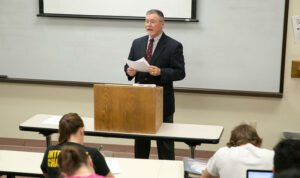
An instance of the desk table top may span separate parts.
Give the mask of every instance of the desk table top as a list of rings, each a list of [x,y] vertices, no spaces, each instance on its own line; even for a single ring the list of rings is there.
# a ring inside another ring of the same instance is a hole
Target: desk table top
[[[115,178],[141,178],[139,177],[148,178],[165,178],[169,177],[176,178],[184,178],[184,170],[183,161],[154,160],[150,159],[136,159],[126,158],[106,157],[106,160],[112,172],[115,176]],[[42,170],[41,172],[40,166],[43,157],[43,153],[34,152],[16,151],[4,150],[0,150],[0,173],[13,173],[16,175],[42,175]],[[119,169],[116,173],[116,169],[110,166],[110,162],[117,162]]]
[[[157,140],[162,139],[166,140],[170,140],[182,142],[187,142],[204,143],[217,144],[219,141],[223,132],[223,126],[207,125],[188,124],[178,123],[163,123],[159,129],[156,134],[140,133],[117,132],[109,131],[102,131],[94,129],[94,118],[82,117],[85,125],[85,135],[92,136],[114,137],[121,138],[147,138]],[[47,134],[57,133],[59,120],[62,117],[58,115],[37,114],[19,125],[20,130],[29,131],[33,131],[43,133],[49,133]]]

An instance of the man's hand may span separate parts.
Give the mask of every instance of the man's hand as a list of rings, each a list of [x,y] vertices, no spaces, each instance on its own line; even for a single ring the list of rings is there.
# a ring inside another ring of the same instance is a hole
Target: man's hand
[[[127,70],[127,74],[132,77],[134,77],[136,74],[136,70],[130,67],[128,67]]]
[[[159,69],[157,66],[154,66],[150,65],[148,69],[149,74],[153,76],[159,76],[161,73],[160,67]]]

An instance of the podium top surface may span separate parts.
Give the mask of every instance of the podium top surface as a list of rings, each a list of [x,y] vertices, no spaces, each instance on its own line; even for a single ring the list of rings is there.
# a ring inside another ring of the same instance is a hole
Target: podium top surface
[[[82,117],[85,125],[85,136],[101,136],[105,137],[128,138],[146,138],[156,140],[169,140],[183,142],[194,142],[198,144],[204,143],[217,144],[221,137],[224,129],[222,126],[208,125],[187,124],[179,123],[163,123],[162,125],[155,134],[139,133],[116,132],[95,130],[94,127],[94,118]],[[20,124],[19,128],[24,131],[28,131],[39,132],[45,135],[49,135],[58,132],[58,124],[61,117],[60,115],[37,114],[24,122]]]

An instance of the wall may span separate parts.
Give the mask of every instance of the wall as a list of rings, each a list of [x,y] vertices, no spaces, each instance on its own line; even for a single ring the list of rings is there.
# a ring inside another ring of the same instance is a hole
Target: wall
[[[291,21],[291,17],[289,17],[288,32],[288,37],[285,70],[285,81],[284,94],[283,98],[274,98],[252,97],[204,94],[194,93],[176,93],[176,108],[175,121],[181,123],[204,124],[222,125],[225,129],[223,136],[220,143],[216,145],[203,145],[200,149],[211,150],[215,150],[219,147],[224,145],[229,138],[230,130],[236,125],[244,121],[257,122],[257,130],[264,139],[263,147],[272,148],[280,137],[281,132],[287,130],[299,130],[300,112],[299,106],[300,102],[300,80],[290,78],[291,60],[296,59],[300,60],[300,44],[295,43],[293,37]],[[38,113],[53,114],[63,114],[69,112],[77,112],[82,116],[93,117],[93,97],[92,88],[55,86],[23,84],[0,83],[0,119],[1,117],[0,133],[0,137],[32,139],[45,139],[36,133],[19,131],[18,125],[33,115]],[[132,145],[134,141],[123,139],[101,138],[88,137],[86,141],[93,141],[103,143]],[[289,15],[300,15],[300,0],[290,0],[290,8]],[[187,148],[183,143],[177,143],[176,148]]]

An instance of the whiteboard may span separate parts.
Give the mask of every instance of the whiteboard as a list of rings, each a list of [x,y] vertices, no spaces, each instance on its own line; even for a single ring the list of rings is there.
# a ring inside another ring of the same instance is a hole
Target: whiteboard
[[[197,0],[198,22],[193,23],[175,22],[165,22],[165,33],[183,43],[186,66],[186,79],[174,83],[176,87],[196,91],[206,90],[221,91],[237,91],[242,93],[261,92],[278,94],[282,92],[283,78],[284,50],[284,33],[286,16],[285,15],[285,4],[289,1],[280,0]],[[39,12],[39,5],[38,0],[1,0],[0,13],[0,62],[0,75],[6,75],[10,78],[30,79],[96,83],[119,83],[126,84],[130,83],[124,74],[123,67],[128,56],[131,44],[134,39],[146,34],[143,21],[125,20],[111,20],[72,18],[53,18],[36,16]]]
[[[65,14],[90,15],[109,16],[144,17],[146,12],[150,9],[159,9],[163,11],[166,18],[192,18],[192,0],[137,0],[75,0],[43,0],[43,13],[50,14]]]

